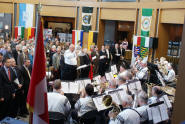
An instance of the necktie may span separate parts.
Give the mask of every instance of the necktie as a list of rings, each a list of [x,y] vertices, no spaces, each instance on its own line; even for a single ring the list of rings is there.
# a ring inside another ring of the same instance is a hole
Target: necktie
[[[8,75],[10,82],[11,80],[11,76],[10,69],[8,69]]]

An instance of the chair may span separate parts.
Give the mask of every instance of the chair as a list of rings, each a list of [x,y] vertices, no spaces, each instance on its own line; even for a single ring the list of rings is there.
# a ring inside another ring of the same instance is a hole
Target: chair
[[[61,113],[57,112],[48,112],[49,114],[49,124],[64,124],[64,123],[67,119],[65,115]]]
[[[82,117],[81,116],[79,120],[80,124],[100,124],[100,118],[99,114],[97,110],[95,110],[85,113]]]

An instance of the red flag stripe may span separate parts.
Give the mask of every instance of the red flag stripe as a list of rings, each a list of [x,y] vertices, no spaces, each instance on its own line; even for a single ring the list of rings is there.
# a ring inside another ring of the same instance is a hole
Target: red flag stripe
[[[17,40],[18,32],[18,27],[15,27],[15,32],[14,30],[15,37]]]
[[[72,33],[72,44],[76,45],[75,44],[75,30],[73,30]]]

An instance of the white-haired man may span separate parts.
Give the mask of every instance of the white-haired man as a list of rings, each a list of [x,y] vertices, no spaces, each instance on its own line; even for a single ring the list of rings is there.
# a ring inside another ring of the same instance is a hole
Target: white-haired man
[[[75,51],[75,47],[72,43],[69,47],[69,49],[65,51],[64,56],[64,63],[65,61],[64,70],[64,75],[63,73],[64,77],[64,80],[75,80],[77,76],[77,69],[76,71],[77,65],[77,57]]]
[[[172,67],[170,63],[169,62],[167,66],[168,72],[168,74],[164,76],[165,82],[170,83],[174,82],[175,78],[175,72]]]
[[[142,69],[137,71],[136,76],[139,80],[147,80],[148,74],[148,72],[147,61],[143,60],[141,63],[141,65]]]
[[[135,109],[131,109],[132,104],[133,100],[131,96],[129,95],[123,95],[122,97],[121,95],[122,104],[123,108],[125,108],[124,110],[120,112],[116,117],[116,114],[113,112],[109,112],[109,116],[110,118],[109,124],[140,124],[140,115]]]

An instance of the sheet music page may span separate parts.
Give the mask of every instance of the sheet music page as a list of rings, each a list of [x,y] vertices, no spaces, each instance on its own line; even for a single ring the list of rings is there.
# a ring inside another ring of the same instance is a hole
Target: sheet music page
[[[158,106],[154,107],[151,108],[152,113],[153,123],[156,124],[162,121],[161,119],[160,110]]]
[[[111,71],[114,75],[115,74],[114,67],[115,66],[111,66]]]
[[[138,82],[135,82],[137,90],[142,90],[141,82],[140,81],[136,81]]]
[[[77,70],[84,68],[90,65],[83,65],[78,67],[77,66]]]
[[[70,84],[69,93],[78,94],[79,92],[79,83],[74,82],[70,82]]]
[[[84,81],[82,79],[79,84],[79,91],[82,91],[85,87]]]
[[[114,79],[114,76],[112,72],[109,72],[109,73],[111,80]]]
[[[95,60],[96,58],[96,56],[92,57],[92,60]]]
[[[17,77],[14,81],[17,85],[20,84],[18,79]]]
[[[118,73],[116,65],[114,65],[114,74]]]
[[[168,108],[172,108],[172,105],[167,95],[164,95],[163,97],[166,104]]]
[[[105,76],[108,81],[112,80],[111,79],[109,73],[105,73]]]
[[[122,89],[123,90],[119,90],[118,93],[119,98],[121,101],[121,97],[125,95],[126,93],[126,91]]]
[[[65,93],[69,93],[69,82],[61,82],[62,87],[62,91]]]
[[[135,83],[129,83],[128,85],[129,91],[133,92],[131,93],[134,94],[135,93],[136,87]]]
[[[84,86],[88,85],[86,84],[91,84],[91,80],[89,79],[85,79],[84,82]]]
[[[159,106],[161,114],[162,121],[168,120],[169,119],[168,112],[166,104],[163,104],[159,105]]]
[[[104,56],[100,56],[100,59],[103,59],[107,56],[102,55]]]
[[[103,105],[102,100],[105,95],[101,95],[103,96],[98,96],[94,98],[93,99],[95,105],[98,111],[104,110],[108,108],[107,107]]]
[[[92,79],[95,80],[97,84],[100,84],[101,80],[100,79],[100,75],[97,76]]]
[[[118,91],[113,92],[108,93],[112,98],[113,102],[114,102],[119,105],[121,105],[122,104],[119,96],[118,95]]]
[[[152,112],[151,108],[147,108],[148,118],[150,120],[154,119],[152,117]]]

